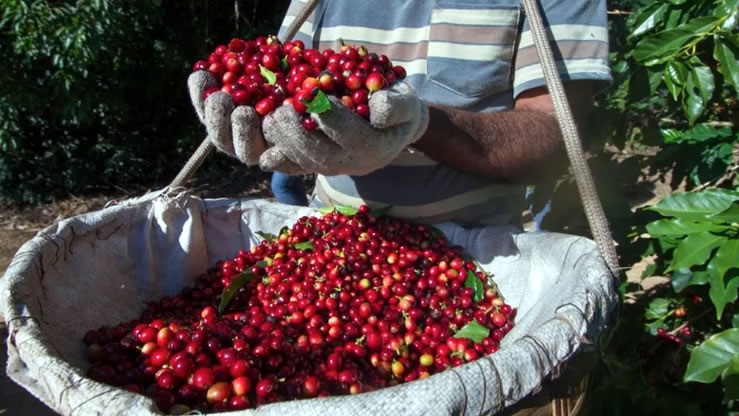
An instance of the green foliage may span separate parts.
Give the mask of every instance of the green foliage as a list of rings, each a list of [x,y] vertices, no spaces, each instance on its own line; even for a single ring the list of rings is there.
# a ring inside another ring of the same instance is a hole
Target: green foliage
[[[735,378],[739,375],[739,341],[739,329],[731,328],[712,336],[694,349],[691,355],[684,378],[686,382],[694,381],[704,383],[712,383],[720,376],[724,381],[729,380],[726,391],[726,400],[734,400],[739,399]]]
[[[172,179],[205,135],[190,106],[185,83],[193,62],[207,55],[216,45],[236,36],[247,37],[275,31],[288,2],[282,1],[259,7],[257,1],[235,1],[227,7],[212,6],[209,2],[162,0],[138,0],[116,3],[93,0],[51,2],[36,0],[0,0],[0,58],[6,63],[0,87],[0,196],[21,201],[39,202],[72,192],[79,193],[93,187],[133,184],[148,185]]]
[[[687,1],[665,0],[644,0],[628,3],[634,14],[611,22],[612,48],[611,61],[615,82],[599,102],[600,120],[607,119],[609,124],[601,130],[604,140],[616,146],[627,146],[639,149],[644,146],[659,146],[659,154],[643,163],[652,174],[672,171],[674,184],[686,180],[689,187],[727,181],[726,174],[732,163],[732,150],[739,142],[736,131],[737,111],[736,101],[739,73],[737,59],[739,14],[736,0],[705,0]]]
[[[471,340],[475,343],[479,343],[485,338],[489,336],[490,331],[487,327],[480,324],[475,320],[472,320],[461,328],[454,334],[454,338],[466,338]]]
[[[708,285],[708,290],[716,320],[712,327],[717,329],[726,328],[729,324],[728,316],[724,318],[726,307],[736,301],[739,284],[739,192],[720,189],[712,189],[707,191],[688,193],[676,193],[664,199],[649,209],[656,211],[667,218],[648,223],[646,230],[664,249],[659,260],[666,273],[680,271],[678,280],[673,279],[673,288],[677,294],[692,286]],[[720,375],[723,383],[727,401],[739,399],[736,382],[739,372],[739,330],[728,329],[711,336],[693,349],[684,377],[685,382],[713,383]],[[648,310],[645,316],[647,320],[656,318]],[[712,311],[709,305],[702,313]],[[659,326],[664,325],[664,319],[660,319]]]
[[[681,271],[679,282],[673,286],[678,293],[691,285],[709,284],[709,294],[716,312],[716,319],[720,320],[726,305],[736,300],[739,283],[739,238],[739,192],[717,189],[692,193],[676,193],[664,199],[650,209],[670,218],[661,219],[647,224],[646,231],[657,240],[662,249],[659,262],[664,273]]]
[[[630,169],[645,174],[671,175],[673,189],[684,188],[643,209],[636,210],[626,236],[618,236],[620,259],[642,259],[647,266],[641,277],[650,284],[624,283],[621,288],[624,301],[618,327],[605,353],[592,414],[694,415],[731,413],[738,410],[739,375],[737,293],[739,286],[739,197],[735,154],[738,148],[736,95],[739,90],[737,60],[739,11],[736,0],[639,0],[609,3],[609,8],[634,11],[629,16],[611,16],[610,26],[614,83],[599,99],[597,119],[601,126],[602,139],[613,147],[644,155],[630,160]]]

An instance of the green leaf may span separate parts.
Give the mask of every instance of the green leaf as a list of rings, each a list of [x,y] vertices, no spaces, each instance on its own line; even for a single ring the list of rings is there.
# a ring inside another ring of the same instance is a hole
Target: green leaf
[[[739,202],[734,202],[730,207],[723,211],[709,216],[706,218],[711,222],[719,224],[723,223],[731,226],[735,231],[739,231],[739,226],[736,224],[739,223]]]
[[[628,68],[623,76],[627,77],[622,93],[631,100],[636,101],[647,98],[653,95],[662,83],[663,80],[662,67],[648,67],[638,66],[634,68]],[[623,107],[618,108],[623,111]],[[619,57],[613,59],[621,59]]]
[[[739,7],[739,0],[722,0],[724,1],[718,2],[717,7],[714,14],[719,17],[728,15],[732,13],[736,12]]]
[[[685,12],[683,8],[677,7],[673,7],[668,10],[664,19],[665,21],[664,25],[666,29],[672,29],[677,27],[685,23],[686,19],[690,18],[689,14]]]
[[[677,101],[686,83],[688,71],[685,65],[679,61],[669,61],[663,71],[663,75],[665,83],[674,100]]]
[[[352,216],[358,213],[358,209],[351,206],[345,205],[341,205],[337,204],[331,206],[318,208],[317,210],[323,214],[327,214],[335,211],[342,215],[347,216]]]
[[[685,24],[675,28],[665,30],[646,37],[639,41],[630,54],[637,62],[646,62],[647,66],[667,61],[682,49],[685,45],[701,36],[716,27],[718,18],[713,16],[707,16],[694,19]]]
[[[739,268],[739,239],[731,239],[719,247],[714,258],[714,263],[720,276],[724,276],[730,268]]]
[[[704,124],[699,124],[687,130],[669,129],[662,129],[660,131],[666,144],[695,143],[700,143],[715,139],[724,139],[732,136],[731,128],[727,127],[718,128]]]
[[[697,92],[695,80],[692,76],[690,76],[685,86],[685,92],[683,95],[683,99],[682,103],[685,114],[688,118],[688,122],[692,125],[701,115],[706,108],[706,103]]]
[[[258,268],[263,268],[269,266],[271,266],[273,263],[273,259],[269,257],[266,257],[265,259],[256,263],[256,266],[260,267]]]
[[[710,383],[714,382],[729,365],[734,358],[739,354],[739,329],[733,328],[712,336],[693,350],[685,373],[683,378],[685,382],[691,382]]]
[[[670,276],[670,281],[674,291],[679,294],[683,290],[690,285],[690,280],[694,273],[689,269],[681,269],[673,272],[671,278]]]
[[[334,207],[339,214],[346,216],[352,216],[358,213],[358,209],[354,207],[350,206],[342,205],[335,205]]]
[[[290,67],[287,57],[288,56],[284,56],[280,61],[280,67],[281,71],[286,72]]]
[[[651,322],[649,322],[644,325],[646,329],[651,335],[655,336],[657,332],[658,329],[661,328],[665,327],[665,317],[663,317]]]
[[[722,373],[722,382],[725,392],[725,400],[735,400],[739,399],[739,355],[735,355],[730,361],[729,364]]]
[[[650,95],[655,94],[664,79],[663,74],[664,69],[659,65],[655,65],[650,67],[646,68],[648,72],[647,75],[648,90]],[[639,84],[633,87],[635,88],[639,88]],[[633,90],[629,92],[633,94]]]
[[[323,207],[317,208],[317,211],[324,215],[325,215],[334,211],[335,211],[335,208],[332,206],[326,206],[328,207]]]
[[[663,141],[667,144],[680,143],[685,141],[685,135],[684,131],[676,129],[661,129],[660,132],[663,138]]]
[[[739,7],[736,0],[725,0],[720,2],[716,10],[717,11],[716,15],[720,17],[726,17],[720,27],[722,31],[731,32],[736,31],[739,24]]]
[[[277,78],[275,73],[265,67],[261,65],[259,65],[260,71],[260,73],[265,80],[266,80],[269,85],[275,85]]]
[[[691,234],[681,241],[674,250],[672,262],[668,268],[668,271],[681,269],[704,264],[709,258],[715,249],[727,241],[727,237],[713,234],[709,232],[701,232]]]
[[[723,76],[726,82],[730,83],[733,87],[735,92],[739,92],[739,52],[737,46],[732,43],[726,38],[717,35],[714,39],[714,46],[713,57],[719,64],[717,69]]]
[[[265,240],[269,241],[273,241],[277,239],[279,237],[278,236],[273,234],[260,231],[257,231],[254,233],[261,237]]]
[[[735,328],[739,328],[739,313],[738,313],[734,315],[732,319],[732,327]]]
[[[687,220],[677,219],[662,219],[647,224],[646,229],[649,234],[654,237],[669,236],[677,236],[686,235],[699,232],[709,231],[713,232],[725,230],[731,228],[725,225],[696,221],[685,221]]]
[[[720,320],[726,305],[734,302],[737,298],[737,290],[739,287],[739,276],[734,276],[728,279],[728,283],[724,284],[724,277],[715,271],[709,274],[711,279],[710,281],[709,296],[716,310],[716,319]]]
[[[700,271],[694,271],[690,277],[689,284],[692,285],[702,285],[709,284],[711,280],[711,273],[702,270]]]
[[[306,105],[307,109],[306,111],[310,113],[319,114],[327,111],[332,108],[332,104],[327,95],[323,91],[319,90],[318,92],[312,100],[303,100],[302,102]]]
[[[649,320],[659,319],[664,317],[669,313],[670,300],[665,298],[654,298],[650,303],[647,308],[645,312],[645,318]]]
[[[479,343],[484,339],[489,336],[490,330],[486,327],[480,324],[476,320],[472,320],[458,331],[454,334],[454,338],[466,338],[471,340],[475,343]]]
[[[305,241],[303,242],[296,243],[292,246],[296,249],[307,251],[307,249],[311,251],[315,249],[310,241]]]
[[[218,309],[219,316],[220,314],[221,316],[234,296],[243,288],[245,284],[254,279],[258,278],[258,276],[249,272],[245,272],[240,275],[234,278],[229,285],[224,291]]]
[[[635,37],[643,34],[651,30],[656,27],[658,23],[660,23],[664,15],[668,8],[668,4],[661,4],[654,11],[647,15],[647,17],[640,21],[637,27],[632,30],[631,36]],[[653,5],[657,5],[657,3],[653,3]]]
[[[685,88],[683,92],[683,107],[690,123],[693,124],[703,113],[713,94],[715,84],[712,71],[707,66],[700,64],[693,64],[687,80]]]
[[[474,293],[473,301],[478,302],[484,298],[484,287],[483,283],[477,275],[473,271],[469,270],[466,277],[465,284],[465,288],[472,288]]]
[[[735,201],[739,200],[739,193],[723,190],[713,189],[699,192],[677,192],[668,196],[660,201],[649,209],[657,212],[663,216],[670,216],[680,218],[687,220],[702,220],[709,216],[722,212],[729,208]]]

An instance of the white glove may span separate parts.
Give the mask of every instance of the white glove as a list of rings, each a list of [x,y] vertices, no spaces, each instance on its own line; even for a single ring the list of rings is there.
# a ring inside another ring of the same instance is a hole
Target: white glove
[[[317,173],[325,175],[347,174],[352,175],[364,175],[386,166],[408,146],[420,138],[428,126],[428,109],[408,84],[398,82],[390,88],[374,92],[369,100],[370,116],[369,123],[342,104],[336,97],[328,97],[332,102],[332,109],[319,114],[310,114],[318,123],[318,130],[307,130],[302,127],[302,116],[298,115],[291,106],[281,106],[265,117],[263,124],[264,136],[271,147],[264,152],[259,159],[260,166],[263,170],[297,174]]]
[[[201,122],[205,125],[209,140],[221,151],[240,160],[244,164],[251,166],[259,163],[259,158],[268,147],[261,132],[260,119],[253,107],[249,106],[235,106],[231,97],[222,91],[218,91],[209,95],[204,102],[203,94],[208,88],[217,86],[217,80],[206,71],[200,70],[192,73],[188,79],[188,89],[192,103]]]

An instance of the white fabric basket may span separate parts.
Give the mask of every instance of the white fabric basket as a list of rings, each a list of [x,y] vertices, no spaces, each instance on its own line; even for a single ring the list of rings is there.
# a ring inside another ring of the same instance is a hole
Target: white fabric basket
[[[0,310],[9,328],[7,375],[54,410],[65,415],[160,415],[153,401],[144,396],[96,382],[85,377],[86,362],[82,337],[87,330],[137,318],[147,301],[174,294],[219,260],[231,258],[241,249],[262,241],[256,231],[274,232],[305,215],[321,215],[314,210],[272,203],[263,200],[201,199],[186,193],[171,197],[159,191],[94,212],[70,218],[46,228],[20,248],[0,282]],[[513,404],[537,389],[545,378],[559,369],[574,353],[597,342],[618,302],[613,278],[591,239],[561,234],[521,232],[509,226],[466,229],[449,222],[437,225],[453,243],[463,245],[494,278],[507,302],[518,308],[515,327],[506,337],[497,353],[422,380],[359,395],[283,402],[228,414],[241,415],[373,415],[409,415],[493,414]]]

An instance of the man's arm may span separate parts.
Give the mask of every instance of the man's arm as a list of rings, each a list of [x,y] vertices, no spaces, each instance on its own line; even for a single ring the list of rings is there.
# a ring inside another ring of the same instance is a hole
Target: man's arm
[[[554,115],[553,103],[545,87],[540,87],[523,92],[517,99],[513,109],[501,112],[477,113],[438,106],[430,106],[430,123],[425,135],[413,146],[434,160],[464,172],[502,181],[529,184],[561,173],[567,161],[560,129]],[[573,114],[580,127],[591,106],[595,81],[573,81],[564,85]]]

